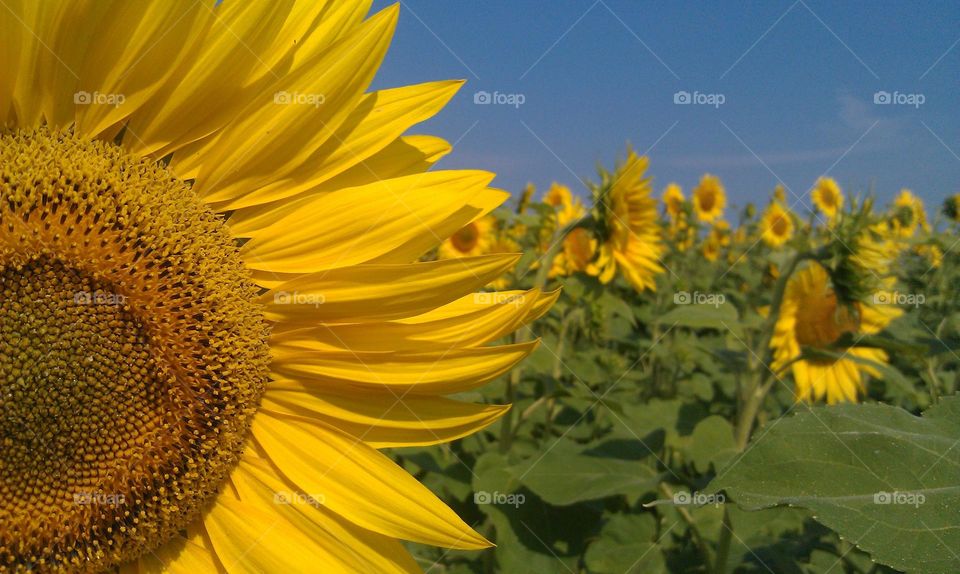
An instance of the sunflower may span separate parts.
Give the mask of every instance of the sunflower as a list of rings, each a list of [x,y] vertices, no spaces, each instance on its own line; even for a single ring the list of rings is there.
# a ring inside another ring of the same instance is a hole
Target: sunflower
[[[721,247],[725,247],[730,245],[732,235],[729,223],[726,221],[721,219],[714,222],[708,234],[708,238],[716,242]]]
[[[438,256],[442,259],[446,259],[482,255],[494,252],[489,249],[494,240],[493,233],[497,224],[494,217],[487,215],[474,220],[458,230],[441,244],[438,250]]]
[[[638,291],[646,289],[656,290],[655,276],[664,271],[659,262],[663,249],[657,217],[656,201],[651,195],[650,179],[644,176],[649,162],[646,156],[638,156],[631,150],[626,160],[612,175],[603,173],[604,182],[595,190],[597,219],[603,231],[596,259],[588,267],[587,272],[598,277],[602,283],[610,282],[619,268],[631,285]]]
[[[829,177],[820,177],[815,184],[811,192],[811,197],[814,204],[819,210],[831,220],[835,218],[842,208],[844,203],[844,197],[841,189],[834,179]]]
[[[722,246],[714,237],[708,237],[702,244],[701,249],[701,253],[707,261],[714,262],[718,260],[721,254]]]
[[[555,208],[560,208],[562,209],[571,207],[573,197],[571,191],[567,186],[554,182],[544,195],[543,202]]]
[[[576,227],[564,236],[562,248],[554,258],[549,277],[566,276],[576,272],[586,271],[595,253],[597,243],[588,229],[581,227]],[[579,198],[574,198],[573,202],[567,207],[559,211],[556,215],[556,228],[561,229],[586,216],[587,212]]]
[[[887,363],[887,354],[880,349],[861,347],[848,347],[839,358],[820,357],[798,360],[804,347],[827,348],[848,333],[855,337],[877,333],[902,312],[894,306],[886,304],[890,298],[889,293],[881,291],[874,294],[871,304],[858,302],[849,307],[839,303],[836,295],[828,283],[828,273],[819,264],[811,263],[789,279],[771,343],[774,353],[773,370],[778,371],[789,364],[795,381],[797,398],[810,402],[826,398],[829,404],[845,401],[855,402],[859,394],[865,391],[865,374],[880,378],[881,372],[866,361],[883,364]]]
[[[930,227],[927,221],[923,201],[908,189],[902,189],[894,202],[894,212],[890,222],[894,232],[898,236],[905,239],[913,236],[918,228],[928,232]]]
[[[725,189],[719,178],[710,174],[705,174],[698,185],[693,192],[693,201],[694,211],[699,221],[706,222],[711,222],[721,217],[726,204],[726,198]]]
[[[665,189],[662,196],[662,201],[664,205],[666,213],[673,222],[677,222],[683,211],[683,206],[685,199],[681,187],[675,183],[671,183]]]
[[[777,202],[773,202],[769,206],[762,217],[760,225],[761,229],[761,237],[767,245],[774,248],[778,248],[791,239],[794,232],[794,224],[791,216],[788,210],[784,209],[781,204]]]
[[[506,199],[506,193],[486,188],[493,175],[474,171],[427,171],[450,147],[438,138],[401,135],[442,108],[461,84],[440,82],[365,93],[388,47],[399,14],[396,5],[366,19],[369,2],[165,2],[95,3],[65,0],[53,3],[17,2],[0,11],[0,172],[0,367],[0,564],[9,571],[346,572],[420,572],[399,540],[466,549],[490,546],[432,493],[376,449],[447,442],[481,429],[502,415],[508,406],[474,405],[447,398],[498,376],[532,351],[536,344],[488,346],[546,311],[555,296],[516,291],[510,305],[473,294],[516,262],[515,254],[415,263],[419,256]]]
[[[951,220],[955,222],[960,222],[960,192],[947,198],[944,202],[942,208],[943,213]]]

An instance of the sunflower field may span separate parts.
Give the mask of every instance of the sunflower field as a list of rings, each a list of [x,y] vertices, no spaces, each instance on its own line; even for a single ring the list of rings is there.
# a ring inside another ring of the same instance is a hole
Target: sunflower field
[[[689,193],[672,183],[657,191],[647,174],[648,159],[630,152],[613,170],[601,170],[585,200],[558,182],[541,193],[529,185],[513,204],[482,215],[448,239],[434,255],[442,259],[501,252],[524,252],[513,271],[476,297],[481,304],[527,307],[528,323],[507,340],[518,346],[536,338],[541,342],[525,362],[487,386],[461,395],[467,401],[514,407],[484,431],[447,446],[398,449],[392,455],[497,546],[481,554],[414,546],[414,555],[433,572],[584,572],[608,574],[660,572],[960,572],[960,448],[960,400],[956,400],[960,315],[950,288],[960,277],[957,254],[951,252],[960,215],[960,196],[930,207],[905,188],[890,205],[877,205],[868,190],[845,190],[831,178],[820,178],[802,198],[778,185],[760,205],[729,206],[721,178],[707,173]],[[547,311],[543,298],[557,299]]]

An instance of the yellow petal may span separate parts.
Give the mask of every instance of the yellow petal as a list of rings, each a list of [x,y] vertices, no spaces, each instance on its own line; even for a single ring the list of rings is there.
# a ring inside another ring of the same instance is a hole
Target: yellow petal
[[[557,298],[559,292],[544,294],[537,290],[525,291],[510,291],[493,294],[471,294],[431,312],[413,318],[388,322],[342,325],[321,325],[313,328],[276,332],[271,336],[271,347],[284,347],[306,351],[422,351],[440,348],[479,346],[499,339],[541,316]]]
[[[286,521],[309,537],[315,544],[323,546],[326,553],[337,555],[350,572],[417,573],[421,572],[410,555],[397,540],[359,528],[324,507],[322,495],[308,498],[307,493],[298,492],[294,486],[280,476],[267,460],[246,453],[231,476],[231,482],[244,502],[267,508],[283,516]]]
[[[262,406],[265,411],[276,413],[278,417],[289,416],[302,417],[327,423],[375,448],[422,446],[449,442],[474,433],[488,426],[509,410],[509,405],[478,405],[437,397],[428,397],[410,394],[400,397],[387,393],[331,393],[313,389],[295,390],[276,388],[272,384],[267,387]]]
[[[200,537],[195,535],[189,539],[178,536],[156,549],[143,555],[138,561],[131,564],[137,566],[130,571],[142,574],[216,574],[223,571],[213,553],[202,545],[196,539]]]
[[[168,2],[114,2],[93,32],[97,40],[85,52],[78,93],[84,96],[77,101],[75,130],[78,135],[89,138],[98,135],[125,118],[144,104],[172,77],[179,72],[182,61],[193,56],[213,20],[213,8],[192,0],[172,0]],[[127,139],[135,140],[139,135],[130,129]],[[74,34],[78,24],[72,23],[68,35]]]
[[[460,518],[432,493],[384,455],[370,447],[321,423],[294,423],[263,412],[254,417],[252,435],[279,470],[304,493],[321,493],[326,507],[361,527],[392,537],[438,546],[463,549],[479,549],[489,547],[489,543],[467,526]]]
[[[282,178],[301,165],[318,146],[336,132],[360,99],[363,91],[369,84],[387,49],[396,23],[398,8],[395,4],[371,18],[346,37],[299,70],[281,77],[264,89],[216,139],[214,146],[204,160],[193,189],[200,197],[224,210],[259,204],[284,197],[281,193],[270,196],[255,193],[263,186]]]
[[[274,356],[270,371],[280,379],[273,383],[282,389],[286,384],[314,388],[336,388],[343,386],[386,390],[387,387],[400,396],[407,392],[418,394],[451,394],[473,389],[503,374],[535,350],[539,341],[491,347],[438,349],[431,352],[414,353],[404,352],[311,352],[282,347],[270,349]]]
[[[366,262],[402,245],[412,237],[423,236],[436,238],[434,230],[466,203],[469,197],[481,191],[493,176],[485,172],[456,172],[439,171],[383,181],[359,188],[349,188],[281,206],[266,213],[252,223],[270,223],[265,227],[244,234],[242,228],[232,230],[239,236],[252,238],[242,247],[242,256],[249,268],[275,272],[304,274]]]
[[[326,321],[341,323],[397,319],[421,314],[457,299],[487,284],[515,264],[519,257],[508,253],[475,257],[416,263],[404,265],[360,265],[302,276],[286,282],[266,293],[261,299],[267,320],[309,327]]]

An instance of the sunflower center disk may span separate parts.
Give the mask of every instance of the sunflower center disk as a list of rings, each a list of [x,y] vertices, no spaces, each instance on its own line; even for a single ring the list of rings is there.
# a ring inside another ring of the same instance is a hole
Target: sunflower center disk
[[[80,141],[67,134],[43,131],[0,134],[0,570],[102,571],[161,545],[196,518],[218,490],[243,450],[247,430],[263,389],[268,357],[262,315],[252,301],[256,294],[224,224],[181,183],[156,165],[125,156],[115,145]]]

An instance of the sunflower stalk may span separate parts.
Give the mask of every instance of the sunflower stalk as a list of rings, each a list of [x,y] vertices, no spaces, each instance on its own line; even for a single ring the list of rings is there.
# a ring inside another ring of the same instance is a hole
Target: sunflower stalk
[[[588,227],[592,225],[593,219],[590,215],[575,220],[555,232],[549,247],[539,261],[539,267],[535,276],[532,289],[543,290],[549,278],[549,273],[554,260],[559,253],[563,246],[564,240],[573,230],[579,227]],[[515,434],[515,428],[513,410],[505,412],[502,421],[500,430],[499,453],[504,454],[509,453]],[[511,372],[506,382],[505,396],[508,404],[514,404],[516,396],[516,389],[522,380],[522,369],[519,364]],[[528,326],[514,333],[513,339],[515,344],[529,342],[533,335],[532,329]]]

